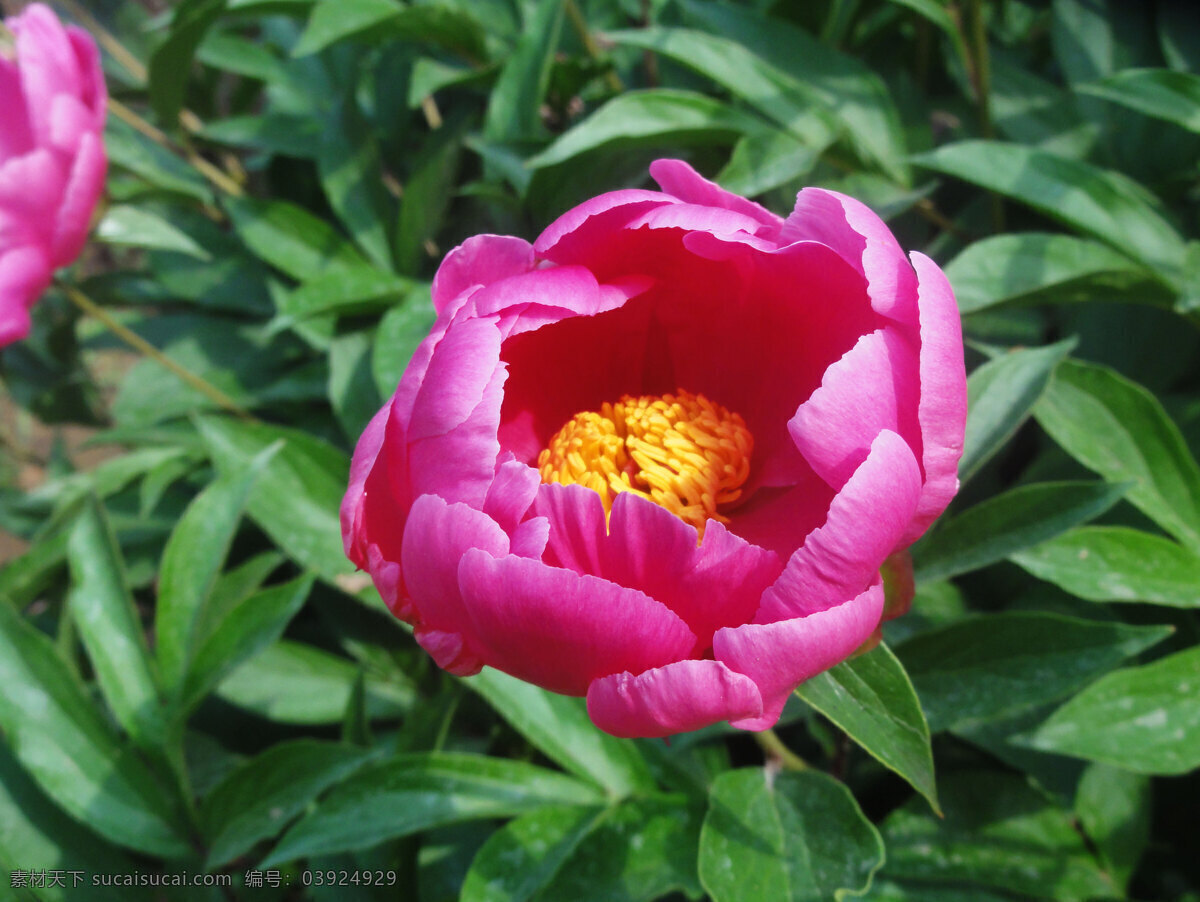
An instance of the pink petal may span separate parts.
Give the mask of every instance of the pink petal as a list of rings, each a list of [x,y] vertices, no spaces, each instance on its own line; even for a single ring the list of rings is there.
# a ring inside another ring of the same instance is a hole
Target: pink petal
[[[0,160],[5,160],[24,155],[33,149],[33,139],[23,94],[19,70],[15,61],[9,60],[0,55],[0,97],[6,98],[4,115],[0,117]]]
[[[787,426],[799,450],[817,473],[835,488],[843,485],[866,457],[875,438],[884,429],[904,436],[915,454],[920,454],[921,443],[917,415],[919,386],[917,349],[896,328],[885,328],[862,336],[853,348],[826,371],[821,385],[799,409]]]
[[[51,277],[51,269],[43,251],[40,247],[32,246],[0,251],[0,347],[26,337],[30,329],[29,309],[49,284]]]
[[[914,251],[912,258],[920,283],[920,371],[921,389],[918,415],[922,434],[922,459],[925,481],[914,518],[901,543],[905,546],[918,538],[947,506],[958,490],[957,467],[963,448],[966,413],[966,380],[961,333],[961,321],[953,291],[944,274],[933,261]]]
[[[763,715],[733,722],[734,727],[750,730],[767,729],[775,724],[789,695],[797,685],[843,661],[870,637],[879,622],[883,607],[884,595],[881,583],[877,580],[870,588],[849,600],[827,609],[795,618],[768,623],[749,624],[719,631],[714,638],[714,652],[717,660],[748,676],[757,684],[763,699]]]
[[[675,159],[662,159],[652,162],[649,168],[650,174],[665,192],[687,203],[729,209],[750,217],[763,226],[762,233],[769,237],[782,227],[783,219],[754,202],[726,190],[699,175],[687,162]]]
[[[82,96],[86,84],[79,66],[80,61],[64,28],[55,15],[44,4],[32,4],[21,14],[8,20],[6,24],[16,35],[17,56],[33,132],[39,145],[51,144],[52,118],[55,98],[60,95]]]
[[[38,149],[28,155],[0,162],[0,246],[9,247],[19,243],[37,243],[45,245],[47,253],[54,234],[58,204],[65,188],[66,174],[57,156],[49,150]]]
[[[89,33],[79,27],[71,25],[66,28],[69,41],[75,54],[81,78],[79,99],[92,113],[91,131],[99,133],[104,129],[107,113],[107,87],[104,79],[99,49]]]
[[[461,633],[432,629],[423,625],[417,625],[414,630],[414,637],[419,645],[431,656],[437,665],[448,672],[461,677],[474,675],[482,669],[483,663],[476,653],[465,644]]]
[[[535,263],[532,245],[520,238],[495,235],[478,235],[470,238],[447,254],[434,277],[432,284],[432,296],[435,309],[440,314],[451,301],[471,289],[491,284],[502,279],[530,271]]]
[[[885,430],[876,438],[867,457],[831,503],[826,523],[807,537],[800,549],[795,552],[778,581],[765,592],[755,622],[761,624],[803,616],[824,610],[859,594],[873,579],[902,536],[913,515],[921,489],[921,474],[911,450],[899,435]]]
[[[753,234],[760,225],[758,220],[741,212],[715,207],[684,203],[653,207],[632,219],[624,227],[630,229],[645,228],[658,229],[676,228],[691,231],[707,232],[719,235]]]
[[[517,527],[536,497],[541,481],[537,471],[522,463],[509,459],[498,465],[492,482],[487,491],[482,510],[507,533],[511,534]]]
[[[363,507],[366,481],[381,451],[391,406],[389,401],[373,416],[357,442],[351,461],[349,485],[340,508],[340,521],[344,547],[347,555],[360,569],[366,566],[366,553],[367,537],[364,532]]]
[[[837,492],[809,469],[792,487],[763,487],[754,492],[747,502],[729,512],[730,522],[728,529],[752,544],[773,551],[782,560],[788,560],[810,533],[825,522],[831,501]]]
[[[753,680],[714,660],[682,660],[635,675],[627,672],[616,674],[596,680],[588,687],[587,700],[589,716],[600,729],[622,738],[668,736],[701,728],[723,720],[733,721],[759,718],[762,713],[762,698]]]
[[[90,133],[84,133],[80,139],[76,157],[58,209],[52,257],[56,266],[66,266],[75,260],[83,245],[90,227],[92,215],[103,188],[107,164],[104,148],[99,137]]]
[[[643,211],[665,204],[674,203],[674,199],[662,193],[638,189],[625,189],[602,194],[583,203],[561,215],[544,230],[533,246],[538,257],[561,263],[580,262],[575,259],[592,241],[596,235],[621,229],[625,223]]]
[[[479,549],[465,553],[458,570],[462,596],[488,664],[526,681],[563,694],[584,695],[592,680],[626,670],[636,673],[682,658],[692,647],[696,639],[685,623],[658,602],[640,592],[600,579],[510,555],[498,559]]]

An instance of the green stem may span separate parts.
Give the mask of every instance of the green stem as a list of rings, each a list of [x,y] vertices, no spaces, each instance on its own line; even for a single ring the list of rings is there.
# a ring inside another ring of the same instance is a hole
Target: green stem
[[[220,407],[244,419],[253,420],[252,416],[230,397],[208,381],[184,368],[151,344],[119,322],[106,311],[73,286],[59,283],[59,287],[73,304],[86,314],[100,321],[115,335],[136,351],[153,360],[175,375],[183,382],[201,393]]]
[[[564,0],[564,7],[567,16],[590,57],[599,60],[602,56],[599,46],[592,35],[588,25],[578,5],[575,0]],[[615,92],[621,92],[625,86],[615,71],[610,69],[606,75],[606,80],[611,90]]]
[[[984,138],[988,140],[994,139],[995,133],[990,100],[990,58],[982,0],[970,0],[970,39],[973,81],[979,110],[981,131]],[[999,233],[1004,231],[1004,210],[1002,197],[992,191],[991,198],[992,217],[994,232]]]
[[[783,769],[795,771],[808,770],[809,766],[805,760],[788,748],[773,730],[768,729],[753,734],[755,739],[763,750],[768,760],[778,763]]]

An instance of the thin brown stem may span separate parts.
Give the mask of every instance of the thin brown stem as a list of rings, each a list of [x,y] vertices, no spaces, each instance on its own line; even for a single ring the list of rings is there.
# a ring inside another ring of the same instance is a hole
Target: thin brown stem
[[[97,41],[110,56],[139,82],[145,82],[148,77],[147,68],[130,52],[85,8],[74,0],[58,0],[59,4],[81,25],[94,35]]]

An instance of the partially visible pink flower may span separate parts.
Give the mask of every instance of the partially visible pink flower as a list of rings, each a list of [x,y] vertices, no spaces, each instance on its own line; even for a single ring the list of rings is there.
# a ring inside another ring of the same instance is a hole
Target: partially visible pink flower
[[[346,550],[441,667],[464,676],[489,665],[556,692],[584,696],[597,726],[618,736],[662,736],[722,721],[753,731],[772,726],[796,685],[844,660],[871,639],[886,610],[881,566],[919,537],[955,495],[967,402],[960,323],[952,291],[939,267],[918,252],[907,257],[883,222],[863,204],[835,192],[805,188],[786,220],[707,181],[681,161],[659,160],[650,169],[663,191],[625,190],[601,195],[564,214],[533,243],[499,235],[473,237],[446,257],[432,285],[438,321],[409,364],[394,396],[368,425],[357,447],[341,515]],[[911,598],[903,555],[893,559],[894,612]]]
[[[0,347],[27,336],[30,326],[28,311],[48,285],[55,269],[69,264],[80,254],[104,181],[107,161],[102,140],[107,98],[97,47],[87,33],[73,26],[64,27],[47,6],[35,3],[3,23],[13,36],[15,54],[0,47]]]

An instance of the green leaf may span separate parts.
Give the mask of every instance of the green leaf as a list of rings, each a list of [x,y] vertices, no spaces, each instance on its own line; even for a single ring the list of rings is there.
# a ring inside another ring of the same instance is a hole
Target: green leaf
[[[251,252],[273,266],[300,281],[313,279],[321,275],[366,266],[366,262],[356,249],[326,222],[301,208],[283,201],[242,198],[228,198],[224,201],[237,232]]]
[[[975,370],[968,380],[968,409],[963,454],[959,464],[959,478],[964,483],[981,468],[985,462],[1005,445],[1025,421],[1045,389],[1055,368],[1074,348],[1076,341],[1071,339],[1041,348],[1011,351],[984,364]]]
[[[222,700],[279,723],[306,725],[338,725],[342,720],[356,680],[362,670],[351,661],[314,647],[286,640],[280,640],[241,665],[220,683],[216,693]],[[404,714],[413,701],[414,688],[393,672],[386,680],[367,676],[365,705],[368,717],[394,719]]]
[[[818,152],[787,132],[767,130],[746,135],[738,140],[727,164],[717,175],[716,181],[729,191],[748,197],[756,196],[800,178],[812,170],[819,158]]]
[[[335,337],[329,348],[329,400],[345,434],[351,442],[356,441],[372,417],[382,405],[370,368],[373,337],[365,332],[352,332]]]
[[[1076,596],[1097,602],[1144,602],[1183,608],[1200,608],[1200,556],[1165,538],[1132,528],[1095,526],[1078,528],[1049,541],[1012,555],[1011,559],[1033,575],[1053,583]]]
[[[0,597],[7,603],[23,608],[34,600],[54,579],[66,564],[67,545],[69,533],[65,530],[57,529],[51,534],[43,535],[22,554],[6,562],[0,570]]]
[[[1010,303],[1056,303],[1093,301],[1100,297],[1168,306],[1174,298],[1145,268],[1104,245],[1091,240],[1060,234],[1031,232],[996,235],[972,243],[945,267],[947,277],[953,286],[960,311],[967,314]]]
[[[1149,841],[1151,829],[1151,782],[1143,775],[1130,773],[1104,764],[1093,764],[1087,768],[1079,782],[1075,802],[1075,809],[1085,833],[1095,845],[1106,868],[1116,879],[1119,886],[1126,887]]]
[[[395,254],[399,271],[408,274],[418,273],[424,260],[428,259],[427,245],[437,234],[456,191],[456,178],[462,153],[462,136],[467,119],[458,127],[444,127],[435,132],[430,142],[413,162],[413,170],[405,184],[400,206],[395,241]]]
[[[248,461],[244,469],[220,475],[190,503],[168,541],[162,557],[155,623],[158,662],[164,685],[170,693],[178,695],[188,674],[192,658],[198,647],[197,627],[235,535],[254,483],[280,446],[273,444]]]
[[[699,866],[701,883],[716,902],[760,902],[765,899],[808,900],[832,900],[865,893],[884,858],[884,848],[877,831],[863,815],[848,788],[829,776],[811,771],[772,774],[763,769],[745,768],[722,773],[712,785],[710,806],[701,831]]]
[[[1126,499],[1192,551],[1200,553],[1200,469],[1180,433],[1151,392],[1106,368],[1074,360],[1062,363],[1034,412],[1042,428],[1073,457],[1111,482],[1127,481],[1131,483]]]
[[[212,202],[212,192],[207,182],[183,160],[137,131],[131,126],[114,116],[108,116],[105,128],[105,149],[111,163],[137,175],[156,188],[190,197],[203,203]]]
[[[182,693],[184,710],[193,707],[232,670],[276,641],[307,599],[313,585],[313,576],[304,576],[281,585],[268,588],[248,597],[226,614],[198,647],[191,662]]]
[[[338,41],[350,38],[375,42],[395,38],[434,42],[472,60],[480,60],[486,57],[485,33],[477,20],[466,12],[451,5],[417,4],[406,6],[392,0],[322,0],[314,4],[308,24],[291,54],[298,57],[318,52]]]
[[[1152,117],[1168,121],[1189,131],[1200,134],[1200,75],[1163,69],[1123,69],[1094,84],[1082,84],[1075,87],[1079,92],[1100,97]]]
[[[1171,634],[1170,627],[1132,626],[1114,622],[1098,622],[1045,613],[1010,612],[969,618],[921,633],[898,647],[897,654],[909,673],[931,728],[935,731],[959,725],[996,719],[1064,696]]]
[[[103,511],[95,500],[89,500],[84,506],[70,533],[68,552],[72,584],[68,598],[71,612],[105,698],[116,719],[140,746],[155,749],[162,744],[164,735],[163,712],[158,683],[146,644],[144,632],[131,596],[119,548]]]
[[[1100,679],[1061,707],[1028,739],[1032,748],[1108,763],[1140,774],[1185,774],[1200,766],[1200,645],[1145,665],[1119,670]]]
[[[176,128],[194,53],[208,30],[225,9],[226,0],[185,0],[176,10],[167,39],[156,48],[148,63],[148,85],[150,104],[159,120],[168,129]]]
[[[292,559],[330,582],[355,570],[344,554],[338,512],[348,479],[349,461],[343,453],[306,433],[274,426],[216,417],[199,418],[200,432],[219,471],[232,475],[244,472],[252,460],[275,442],[283,440],[284,446],[271,458],[259,476],[245,508],[251,517]]]
[[[355,266],[324,273],[304,282],[292,291],[281,296],[277,301],[278,315],[269,326],[270,332],[277,332],[313,317],[324,315],[349,315],[392,306],[414,289],[414,282],[370,266]]]
[[[539,0],[530,9],[527,22],[513,52],[505,62],[496,85],[491,92],[484,123],[484,136],[487,140],[500,142],[538,139],[546,132],[541,120],[541,108],[545,100],[554,55],[559,43],[565,4],[557,0]]]
[[[250,149],[270,154],[305,159],[315,159],[319,153],[323,132],[321,121],[311,116],[283,113],[266,113],[261,115],[234,116],[206,123],[200,133],[207,140],[231,146]]]
[[[669,88],[627,92],[612,99],[582,122],[562,134],[544,151],[525,162],[530,168],[541,168],[565,162],[583,153],[619,143],[624,147],[635,141],[648,144],[679,141],[687,136],[723,141],[765,128],[761,121],[730,106],[699,94]]]
[[[1049,804],[1019,776],[993,770],[957,773],[943,779],[940,786],[945,812],[944,819],[932,818],[921,804],[909,804],[891,814],[881,826],[888,853],[887,876],[945,884],[949,883],[1003,890],[1023,897],[1077,902],[1115,896],[1114,888],[1089,854],[1068,813]],[[967,891],[959,899],[988,899],[989,895]]]
[[[882,644],[871,652],[850,659],[802,684],[796,691],[803,700],[834,723],[877,760],[901,776],[926,798],[933,809],[938,810],[929,728],[912,684],[903,666],[888,647]]]
[[[165,219],[143,208],[126,205],[109,207],[95,231],[95,238],[101,242],[114,245],[174,251],[205,261],[212,260],[212,255],[189,236]]]
[[[729,4],[686,2],[684,6],[688,17],[700,23],[705,31],[731,39],[790,77],[792,84],[801,84],[840,120],[846,139],[863,160],[875,164],[891,180],[907,186],[911,181],[904,157],[906,152],[903,128],[899,113],[884,80],[859,58],[842,53],[783,18],[764,16],[752,10]]]
[[[298,57],[315,53],[336,42],[366,31],[401,14],[405,7],[395,0],[339,0],[335,3],[326,1],[312,4],[312,12],[305,29],[292,51],[293,56]]]
[[[610,795],[618,798],[655,789],[655,785],[645,761],[634,743],[613,737],[596,729],[589,718],[583,700],[552,693],[488,667],[464,683],[480,694],[519,732],[550,759],[566,769],[603,787]]]
[[[551,804],[595,804],[602,799],[590,785],[562,774],[522,762],[464,754],[424,753],[401,755],[362,768],[327,794],[312,811],[287,832],[261,865],[265,867],[313,855],[364,849],[384,841],[435,827],[476,819],[510,817]]]
[[[324,791],[343,780],[378,754],[378,749],[365,750],[343,744],[313,739],[298,739],[279,743],[244,764],[217,785],[205,799],[200,813],[208,840],[207,869],[213,870],[247,853],[259,841],[276,836]]]
[[[375,339],[371,362],[372,372],[377,389],[382,397],[389,398],[393,395],[405,370],[417,348],[429,333],[434,325],[436,318],[428,285],[422,285],[405,298],[403,302],[389,309],[380,320]]]
[[[741,44],[721,35],[683,28],[650,27],[636,30],[609,33],[606,37],[611,40],[663,54],[711,79],[744,101],[762,115],[818,151],[824,150],[836,138],[838,126],[822,101],[808,85],[772,65]],[[741,129],[746,132],[760,129]]]
[[[0,605],[0,706],[0,728],[17,759],[41,787],[64,810],[111,841],[150,855],[173,857],[186,855],[191,851],[170,810],[166,797],[143,765],[118,743],[87,695],[45,636],[27,623],[8,605]]]
[[[1092,235],[1146,265],[1163,280],[1177,287],[1181,276],[1184,257],[1184,242],[1177,230],[1170,224],[1144,189],[1124,175],[1031,147],[992,141],[969,140],[948,144],[913,161],[929,169],[958,177],[1021,202],[1088,235]]]
[[[1105,512],[1125,494],[1129,487],[1125,483],[1114,485],[1102,482],[1048,482],[1022,486],[989,498],[943,524],[914,549],[914,570],[918,581],[933,581],[978,569],[997,562],[1020,550],[1041,543]]]

